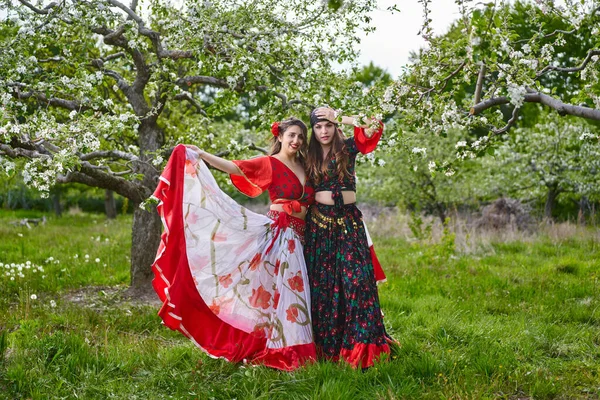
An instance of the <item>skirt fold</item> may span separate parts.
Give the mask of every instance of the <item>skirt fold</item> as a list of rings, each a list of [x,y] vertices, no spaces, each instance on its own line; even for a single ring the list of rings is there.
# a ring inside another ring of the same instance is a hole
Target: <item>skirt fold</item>
[[[272,213],[267,216],[254,213],[241,206],[219,189],[212,175],[204,163],[180,145],[173,152],[154,195],[160,201],[157,209],[163,221],[164,231],[153,269],[155,277],[153,285],[163,304],[159,313],[165,325],[181,332],[212,357],[224,358],[234,362],[258,363],[282,370],[292,370],[316,358],[310,319],[310,299],[301,232],[304,222],[289,216]]]
[[[375,360],[389,353],[379,302],[372,256],[361,213],[354,204],[344,205],[340,207],[317,204],[310,208],[307,217],[305,239],[305,256],[311,287],[313,332],[318,355],[333,360],[343,359],[355,367],[371,367]]]

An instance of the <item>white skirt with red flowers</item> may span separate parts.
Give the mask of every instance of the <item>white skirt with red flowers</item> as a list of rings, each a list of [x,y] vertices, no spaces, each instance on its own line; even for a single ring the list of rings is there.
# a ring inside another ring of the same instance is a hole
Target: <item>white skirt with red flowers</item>
[[[154,195],[159,201],[158,210],[164,223],[164,231],[153,269],[155,276],[153,286],[164,303],[159,313],[165,325],[184,334],[209,355],[235,362],[241,361],[265,365],[282,370],[292,370],[316,358],[310,315],[310,296],[302,243],[303,221],[283,213],[271,213],[267,216],[255,213],[239,205],[220,189],[206,165],[191,152],[181,145],[176,147],[162,175]]]

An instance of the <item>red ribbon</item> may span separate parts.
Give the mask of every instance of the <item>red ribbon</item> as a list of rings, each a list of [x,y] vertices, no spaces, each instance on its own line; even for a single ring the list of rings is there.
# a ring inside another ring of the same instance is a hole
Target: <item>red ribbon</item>
[[[302,211],[302,206],[298,200],[293,200],[279,199],[275,201],[274,200],[273,204],[281,204],[283,209],[284,210],[286,214],[291,215],[294,213],[298,213]]]
[[[286,228],[290,226],[290,221],[288,215],[290,216],[294,213],[298,213],[302,211],[302,207],[301,203],[297,200],[282,199],[278,199],[274,201],[273,200],[273,204],[278,204],[282,205],[284,212],[278,212],[278,218],[271,224],[271,228],[275,230],[275,234],[265,254],[269,254],[269,253],[273,246],[280,233],[281,229]]]
[[[266,251],[265,255],[269,254],[273,247],[282,229],[286,228],[290,226],[290,222],[287,213],[283,213],[279,212],[276,220],[271,224],[271,228],[276,232],[269,246]]]

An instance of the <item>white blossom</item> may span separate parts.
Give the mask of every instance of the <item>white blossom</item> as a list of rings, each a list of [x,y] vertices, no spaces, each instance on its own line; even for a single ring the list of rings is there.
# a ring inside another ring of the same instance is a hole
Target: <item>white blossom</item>
[[[419,154],[423,156],[421,157],[426,157],[426,155],[427,149],[425,148],[414,147],[413,149],[412,147],[412,153],[415,154]]]
[[[435,170],[437,166],[435,162],[436,161],[430,161],[428,164],[428,168],[430,173],[434,171]]]
[[[523,105],[526,92],[526,90],[524,87],[516,85],[510,82],[507,88],[508,96],[510,99],[510,103],[516,107],[520,107]]]

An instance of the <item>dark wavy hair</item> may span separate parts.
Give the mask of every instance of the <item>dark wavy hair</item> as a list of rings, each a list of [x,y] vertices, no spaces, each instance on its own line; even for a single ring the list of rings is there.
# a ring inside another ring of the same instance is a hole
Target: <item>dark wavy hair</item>
[[[297,126],[301,129],[301,133],[303,137],[303,141],[297,154],[298,159],[304,167],[306,164],[306,157],[308,146],[307,133],[308,135],[308,129],[305,123],[299,119],[293,117],[286,119],[279,122],[279,136],[273,136],[271,146],[270,155],[278,154],[281,150],[281,143],[277,138],[282,135],[292,126]]]
[[[311,180],[316,184],[320,184],[327,171],[331,160],[335,159],[335,173],[339,180],[352,177],[348,171],[349,155],[344,141],[345,137],[341,130],[335,123],[335,134],[332,143],[331,149],[325,159],[323,157],[323,150],[321,144],[317,139],[314,130],[314,124],[324,120],[316,120],[312,117],[316,109],[311,114],[311,122],[315,123],[310,125],[312,134],[308,144],[308,151],[306,165],[307,172]]]

